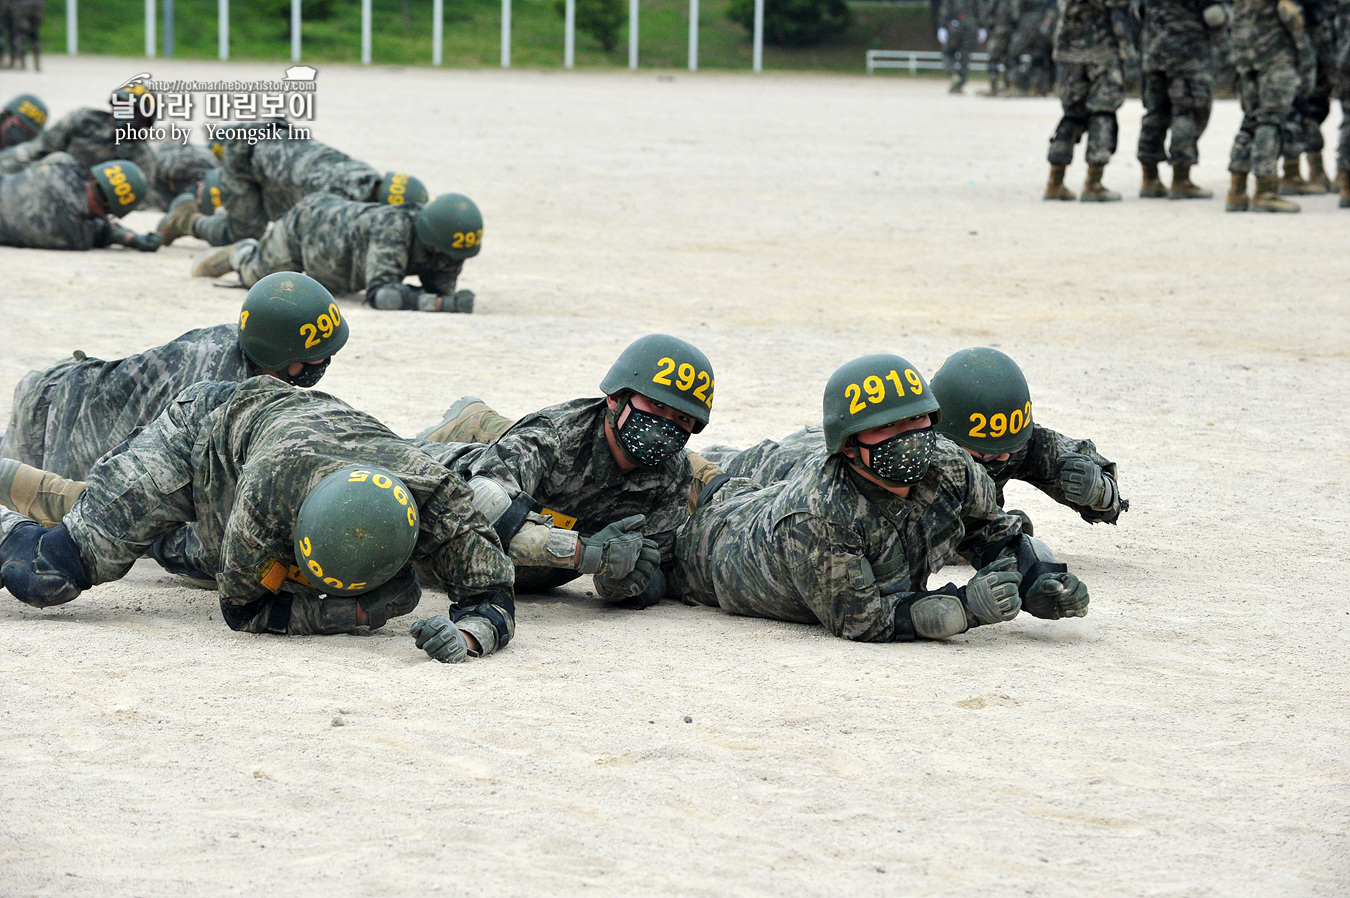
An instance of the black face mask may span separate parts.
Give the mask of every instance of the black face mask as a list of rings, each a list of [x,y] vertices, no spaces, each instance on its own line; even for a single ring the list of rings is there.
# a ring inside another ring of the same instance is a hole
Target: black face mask
[[[331,357],[317,364],[305,364],[300,372],[293,376],[283,374],[283,379],[295,387],[308,388],[313,387],[323,377],[326,370],[331,361]]]
[[[869,462],[863,463],[859,454],[858,463],[887,483],[902,486],[910,486],[920,481],[926,473],[931,463],[936,444],[936,435],[931,426],[923,429],[901,433],[875,444],[858,443],[859,447],[867,449],[869,453]]]
[[[13,118],[0,125],[0,148],[8,148],[32,140],[37,135]]]
[[[617,429],[616,436],[619,443],[637,463],[645,467],[656,467],[682,450],[688,441],[690,434],[674,421],[642,411],[632,406],[631,399],[624,402],[628,409],[628,415],[622,426]],[[614,412],[614,421],[622,416],[623,405]]]

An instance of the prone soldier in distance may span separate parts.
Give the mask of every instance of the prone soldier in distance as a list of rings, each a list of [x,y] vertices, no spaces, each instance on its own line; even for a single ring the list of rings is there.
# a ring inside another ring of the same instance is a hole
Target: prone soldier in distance
[[[86,107],[73,112],[43,131],[36,138],[0,151],[0,173],[14,173],[51,154],[68,153],[85,169],[114,160],[130,160],[146,173],[153,173],[155,160],[154,152],[145,140],[136,135],[119,140],[116,131],[119,126],[140,130],[153,126],[157,109],[157,98],[141,84],[136,83],[119,88],[110,97],[110,111]]]
[[[196,257],[192,270],[193,276],[217,277],[236,270],[247,287],[269,274],[284,270],[305,271],[335,294],[363,293],[367,303],[377,309],[472,313],[474,293],[455,288],[465,260],[479,254],[484,230],[481,213],[471,200],[459,194],[445,194],[423,207],[413,204],[387,205],[351,201],[331,194],[313,194],[305,198],[268,229],[262,240],[247,239],[231,246],[217,247]],[[403,282],[406,275],[418,276],[421,289]]]
[[[208,149],[199,145],[174,141],[164,141],[155,147],[155,164],[151,187],[150,207],[167,211],[175,199],[182,194],[195,192],[199,183],[211,172],[219,172],[219,160]]]
[[[24,94],[11,99],[0,112],[0,151],[36,139],[42,131],[48,119],[48,110],[43,102],[31,94]]]
[[[118,245],[145,252],[155,252],[161,244],[157,235],[139,235],[121,225],[117,220],[138,207],[148,194],[148,184],[139,166],[129,160],[113,159],[87,168],[65,152],[46,156],[36,164],[16,172],[0,174],[0,245],[42,249],[83,250]]]

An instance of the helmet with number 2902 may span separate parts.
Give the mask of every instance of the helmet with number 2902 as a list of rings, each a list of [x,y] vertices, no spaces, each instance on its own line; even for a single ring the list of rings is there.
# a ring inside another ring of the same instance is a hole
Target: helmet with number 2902
[[[291,364],[319,362],[337,353],[347,343],[349,328],[330,292],[311,277],[297,272],[278,272],[260,279],[249,291],[241,310],[239,325],[239,342],[246,356],[261,368],[282,372]]]
[[[840,452],[848,439],[861,432],[925,414],[929,414],[935,424],[941,416],[940,407],[923,377],[913,365],[898,355],[882,353],[864,356],[846,363],[834,372],[827,383],[823,399],[823,423],[827,449],[831,454]]]
[[[687,341],[665,334],[648,334],[631,343],[613,364],[599,385],[608,397],[630,391],[664,404],[694,419],[693,433],[701,432],[709,421],[715,385],[712,366],[704,353]]]
[[[996,455],[1016,450],[1026,443],[1032,435],[1032,405],[1026,380],[1020,368],[1010,357],[995,348],[967,348],[951,355],[939,368],[932,380],[932,389],[943,409],[943,420],[935,429],[962,447],[984,455]]]
[[[309,491],[297,515],[294,534],[294,549],[297,563],[305,577],[322,592],[339,595],[356,595],[378,587],[396,575],[408,561],[416,545],[419,531],[419,514],[416,501],[403,482],[391,472],[377,467],[350,465],[328,475]]]

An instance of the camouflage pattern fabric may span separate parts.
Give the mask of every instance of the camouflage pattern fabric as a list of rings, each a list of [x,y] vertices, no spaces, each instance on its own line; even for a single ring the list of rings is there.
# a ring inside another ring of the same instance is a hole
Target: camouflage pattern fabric
[[[1146,72],[1175,72],[1212,71],[1213,44],[1208,27],[1203,20],[1203,11],[1214,0],[1147,0],[1144,6],[1142,70]]]
[[[1342,117],[1339,129],[1336,166],[1338,172],[1350,172],[1350,0],[1337,0],[1334,12],[1333,82],[1336,96],[1340,101]]]
[[[278,220],[304,198],[315,193],[329,193],[350,200],[366,202],[374,199],[382,176],[371,167],[327,145],[311,139],[265,139],[251,146],[241,137],[224,142],[221,189],[224,209],[215,215],[196,220],[193,227],[194,236],[218,246],[262,236],[268,222]]]
[[[642,468],[626,473],[616,463],[604,432],[605,399],[586,398],[557,404],[523,417],[491,445],[424,442],[417,444],[466,480],[479,475],[500,483],[513,499],[525,492],[541,507],[577,519],[570,529],[589,537],[611,523],[636,514],[646,515],[642,530],[661,550],[664,569],[673,565],[675,534],[688,518],[687,504],[693,473],[687,454],[682,451],[656,468]],[[518,572],[520,590],[558,585],[579,575],[570,570],[520,568]]]
[[[1298,0],[1303,12],[1307,33],[1317,60],[1316,80],[1312,86],[1301,85],[1304,89],[1296,97],[1282,137],[1282,155],[1289,156],[1304,153],[1321,153],[1325,147],[1321,127],[1329,115],[1334,88],[1336,61],[1334,26],[1335,11],[1327,0]]]
[[[967,80],[971,53],[975,50],[978,42],[979,18],[978,0],[943,0],[939,23],[948,30],[948,39],[943,48],[945,70],[948,75],[955,75],[962,86]]]
[[[989,74],[992,90],[996,84],[1006,83],[1007,74],[1015,68],[1016,60],[1011,54],[1011,38],[1016,23],[1013,17],[1013,0],[989,0],[984,4],[981,14],[981,19],[989,30],[985,48],[989,55]]]
[[[0,244],[21,247],[64,250],[87,250],[124,241],[133,234],[109,216],[91,216],[88,199],[89,169],[65,153],[54,153],[15,173],[0,174]],[[20,144],[16,150],[30,144]]]
[[[268,274],[283,270],[302,271],[315,279],[335,295],[362,293],[371,295],[382,286],[402,283],[406,275],[417,275],[425,291],[446,296],[452,295],[464,262],[427,248],[416,237],[414,226],[419,207],[408,205],[394,206],[352,201],[330,194],[313,194],[301,200],[269,229],[258,245],[237,266],[244,284],[250,286]]]
[[[1237,72],[1237,86],[1244,116],[1231,150],[1229,171],[1240,174],[1253,173],[1259,178],[1272,178],[1278,176],[1278,161],[1282,148],[1282,132],[1299,89],[1299,41],[1286,28],[1277,11],[1277,0],[1236,0],[1233,9],[1231,36],[1232,56]]]
[[[167,210],[173,199],[180,194],[193,190],[197,182],[210,170],[219,166],[219,162],[209,150],[202,146],[189,143],[185,144],[174,141],[164,141],[155,148],[155,162],[151,184],[151,193],[146,206]]]
[[[1058,62],[1056,88],[1064,112],[1051,139],[1047,158],[1051,164],[1068,166],[1072,161],[1074,148],[1083,135],[1087,134],[1085,160],[1089,166],[1105,166],[1117,148],[1118,128],[1116,112],[1124,102],[1124,83],[1122,69],[1118,59],[1104,63]]]
[[[355,629],[356,598],[327,598],[295,576],[263,582],[276,569],[295,565],[292,532],[304,496],[325,476],[350,464],[369,464],[390,470],[406,485],[420,508],[419,538],[411,562],[432,573],[457,610],[476,609],[456,622],[477,635],[487,625],[504,646],[514,628],[511,563],[501,551],[495,532],[472,506],[472,494],[460,479],[369,416],[322,392],[297,389],[266,375],[237,384],[201,383],[187,389],[121,451],[104,457],[91,472],[86,489],[63,520],[78,547],[84,567],[95,585],[122,577],[155,540],[194,520],[200,559],[216,576],[223,616],[232,629],[297,634],[345,632]],[[483,607],[484,594],[496,594],[495,604]]]
[[[1141,124],[1137,158],[1142,162],[1156,164],[1167,161],[1174,165],[1197,165],[1199,160],[1198,141],[1207,126],[1213,103],[1213,43],[1202,13],[1212,0],[1147,0],[1144,14],[1141,95],[1145,111]],[[1170,154],[1163,149],[1168,130],[1172,132]]]
[[[1128,0],[1059,0],[1059,13],[1054,39],[1054,59],[1058,64],[1071,63],[1089,65],[1119,65],[1120,47],[1112,22],[1112,13],[1128,9]]]
[[[1053,36],[1058,18],[1058,7],[1055,0],[1013,0],[1014,30],[1010,39],[1010,54],[1017,64],[1012,79],[1013,85],[1022,92],[1045,95],[1054,83]]]
[[[684,594],[704,604],[718,606],[732,613],[802,623],[819,623],[835,636],[862,641],[888,641],[897,638],[896,607],[927,591],[928,576],[965,553],[979,557],[1013,553],[998,544],[1020,534],[1020,522],[997,508],[993,484],[965,451],[941,438],[931,467],[904,499],[857,476],[842,456],[826,456],[823,449],[801,461],[788,479],[763,487],[749,479],[732,479],[695,512],[677,541],[677,577]]]
[[[44,129],[36,139],[0,151],[0,172],[17,172],[45,156],[61,152],[70,154],[86,174],[95,164],[116,159],[125,159],[136,163],[149,178],[153,176],[155,158],[153,150],[142,140],[115,141],[115,128],[118,124],[109,111],[83,107]]]
[[[82,353],[43,371],[30,371],[15,389],[10,420],[0,446],[0,457],[11,458],[69,479],[83,480],[100,457],[156,418],[184,388],[202,381],[241,381],[252,376],[251,366],[238,343],[238,324],[231,323],[190,331],[165,344],[122,359],[110,361],[84,358]]]

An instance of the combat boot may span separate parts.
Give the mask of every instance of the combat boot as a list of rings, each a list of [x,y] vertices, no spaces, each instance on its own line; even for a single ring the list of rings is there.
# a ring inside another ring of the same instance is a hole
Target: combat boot
[[[1189,175],[1191,166],[1187,165],[1173,165],[1173,179],[1169,194],[1171,199],[1208,199],[1213,197],[1212,191],[1200,187],[1191,182]]]
[[[1078,197],[1064,185],[1066,166],[1051,164],[1050,175],[1043,199],[1048,200],[1056,200],[1073,201]]]
[[[705,490],[713,480],[725,473],[716,465],[691,451],[687,453],[692,467],[693,479],[688,500],[688,511],[692,515],[700,505],[700,500]]]
[[[1306,153],[1309,165],[1309,175],[1306,181],[1315,193],[1325,193],[1336,192],[1325,170],[1321,151],[1313,153]]]
[[[220,277],[235,269],[231,262],[231,256],[237,245],[233,244],[213,248],[195,257],[191,269],[191,276],[196,277]]]
[[[1250,203],[1250,210],[1277,213],[1296,213],[1300,211],[1300,206],[1293,202],[1282,198],[1278,191],[1279,178],[1273,177],[1263,178],[1257,177],[1255,191]]]
[[[1350,208],[1350,170],[1339,171],[1336,179],[1336,183],[1339,189],[1339,207],[1344,208]]]
[[[194,236],[193,225],[202,215],[197,209],[194,197],[190,194],[182,194],[173,201],[167,214],[163,216],[157,226],[156,231],[163,241],[163,245],[168,245],[180,237]]]
[[[1079,201],[1088,202],[1109,202],[1121,200],[1121,195],[1109,189],[1103,185],[1101,180],[1103,176],[1105,166],[1089,166],[1087,176],[1081,196]]]
[[[1312,192],[1308,183],[1301,177],[1299,157],[1285,157],[1283,165],[1283,174],[1277,181],[1277,192],[1281,195],[1303,195]]]
[[[963,94],[964,85],[964,81],[958,76],[953,78],[951,85],[949,88],[949,94]]]
[[[1247,192],[1247,173],[1231,173],[1231,183],[1226,202],[1226,212],[1246,212],[1249,207],[1249,198]]]
[[[499,414],[478,397],[464,395],[449,407],[439,423],[417,435],[416,439],[437,442],[476,443],[489,443],[504,434],[515,422]]]
[[[1141,163],[1143,172],[1141,187],[1139,193],[1140,198],[1165,198],[1169,195],[1167,189],[1160,179],[1157,163]]]

